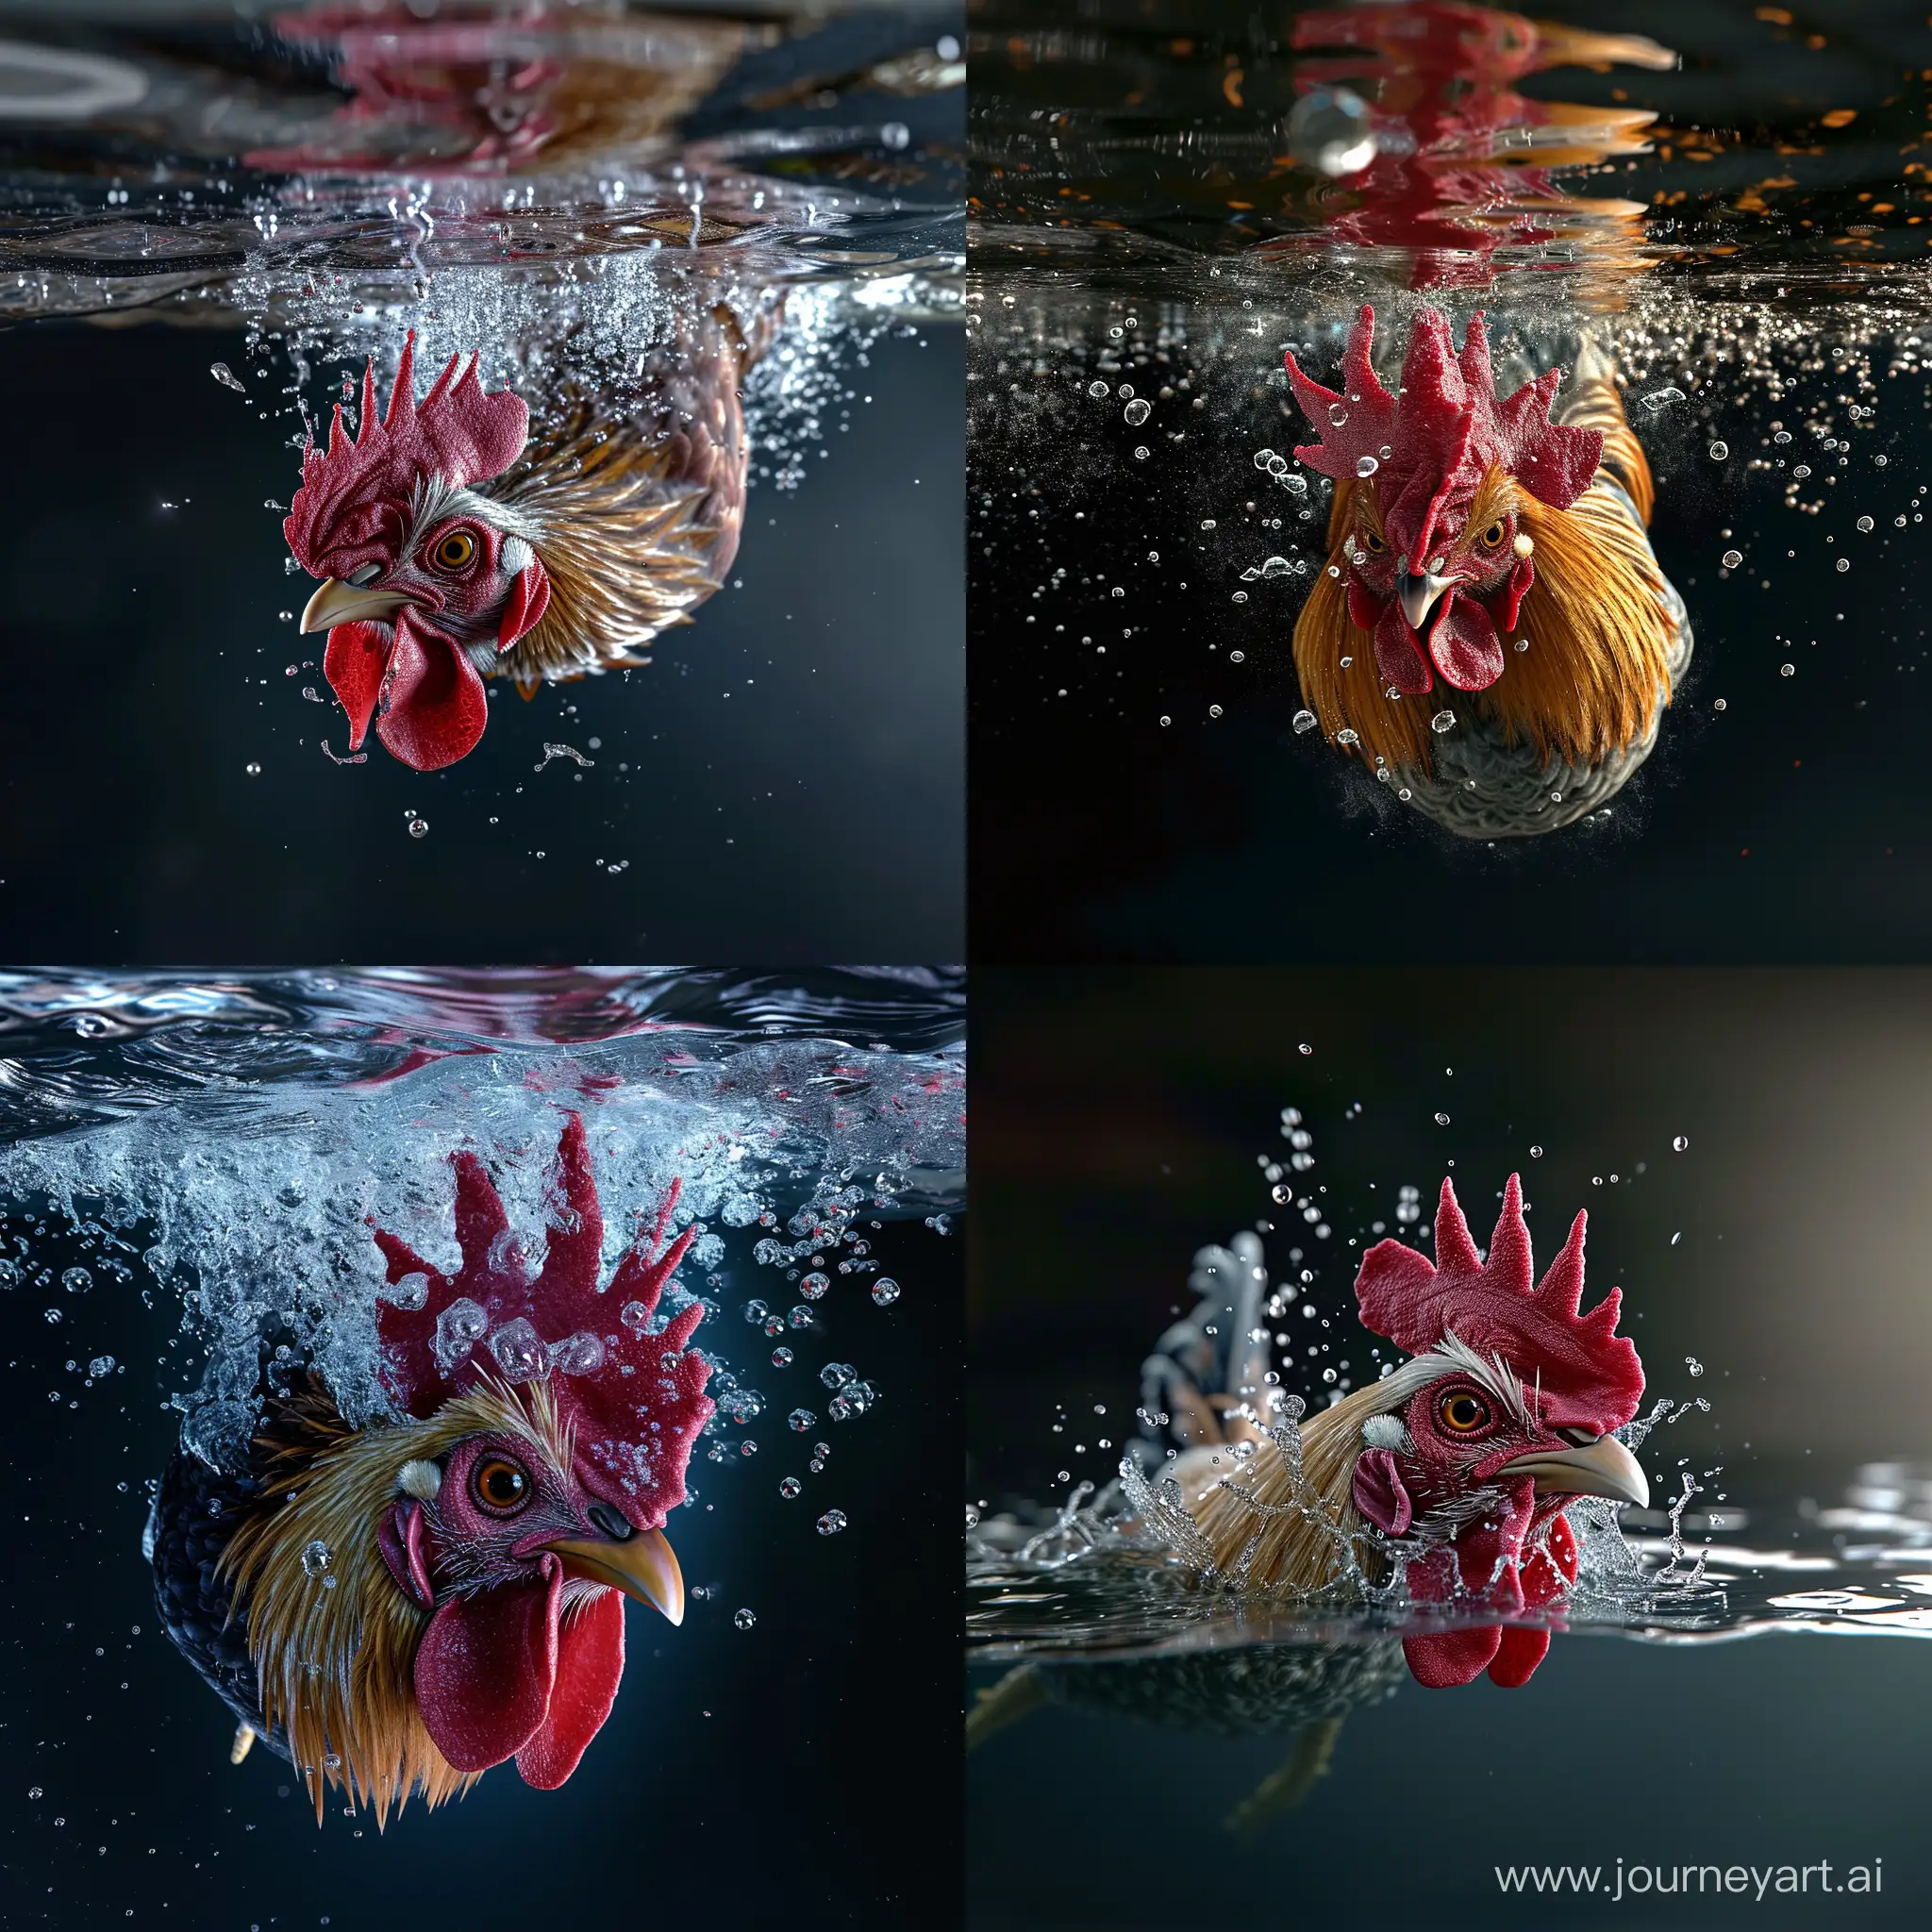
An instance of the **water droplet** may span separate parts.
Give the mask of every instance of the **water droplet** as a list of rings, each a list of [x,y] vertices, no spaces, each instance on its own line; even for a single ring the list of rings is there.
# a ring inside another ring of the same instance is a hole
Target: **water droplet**
[[[1327,412],[1329,423],[1338,428],[1345,425],[1348,420],[1348,412],[1345,407],[1339,402],[1330,406]]]
[[[38,1785],[28,1787],[27,1795],[30,1801],[36,1801],[42,1798],[43,1794],[43,1788]]]
[[[92,1287],[92,1276],[88,1269],[77,1265],[64,1270],[60,1277],[62,1287],[71,1294],[85,1292]]]
[[[1705,1373],[1704,1365],[1693,1357],[1686,1356],[1685,1364],[1691,1376],[1700,1378]]]
[[[550,1350],[551,1366],[560,1374],[580,1375],[594,1374],[604,1366],[607,1358],[606,1346],[600,1338],[588,1331],[578,1331],[553,1345]]]
[[[741,1607],[735,1612],[732,1620],[735,1627],[740,1630],[748,1630],[754,1627],[757,1620],[754,1612],[749,1607]]]
[[[91,1377],[98,1380],[111,1374],[116,1366],[116,1358],[110,1355],[104,1355],[91,1359],[88,1365],[88,1373]]]
[[[1794,664],[1788,662],[1780,665],[1780,675],[1786,677],[1794,675],[1795,668]]]
[[[620,1314],[620,1320],[624,1326],[635,1334],[642,1335],[647,1325],[650,1314],[641,1302],[634,1300],[625,1304]]]
[[[1276,454],[1272,448],[1264,448],[1256,452],[1253,458],[1254,466],[1260,471],[1267,471],[1277,458]],[[1204,529],[1212,527],[1211,524],[1203,524]]]
[[[241,394],[246,395],[247,391],[242,384],[225,362],[217,361],[210,364],[210,374],[218,382]]]
[[[1743,562],[1742,553],[1734,548],[1724,552],[1721,561],[1725,569],[1736,569]]]
[[[1137,445],[1131,453],[1136,460],[1145,460],[1151,453],[1147,445]]]
[[[774,1351],[771,1358],[773,1367],[779,1368],[790,1366],[795,1357],[791,1349],[781,1346]]]
[[[488,1347],[505,1379],[514,1383],[531,1380],[541,1374],[548,1363],[548,1351],[534,1326],[526,1318],[519,1316],[505,1324],[489,1337]]]
[[[1216,520],[1208,519],[1201,522],[1200,528],[1205,532],[1213,532],[1217,527]]]
[[[799,1284],[799,1291],[808,1301],[816,1301],[825,1294],[830,1285],[829,1278],[824,1273],[814,1272],[807,1274]]]
[[[1139,426],[1146,422],[1151,414],[1151,405],[1143,399],[1136,398],[1126,404],[1124,412],[1124,421],[1130,426]]]
[[[1687,1150],[1689,1143],[1688,1137],[1681,1134],[1674,1137],[1672,1143],[1674,1151],[1681,1153]]]
[[[802,1434],[808,1432],[815,1425],[817,1419],[813,1412],[804,1407],[799,1407],[791,1412],[788,1421],[790,1427],[795,1432]]]
[[[1365,455],[1357,459],[1356,473],[1358,477],[1367,478],[1375,474],[1379,467],[1379,461],[1375,457]]]
[[[1457,722],[1454,710],[1444,709],[1435,714],[1430,721],[1432,731],[1438,734],[1444,734],[1453,729]]]
[[[1862,533],[1868,533],[1874,528],[1874,519],[1869,515],[1859,517],[1857,521],[1857,528]]]
[[[1641,400],[1645,408],[1654,412],[1666,407],[1671,403],[1685,400],[1685,392],[1671,385],[1645,395]]]
[[[1298,1049],[1299,1053],[1304,1056],[1312,1056],[1313,1048],[1310,1043],[1304,1042],[1299,1044]]]
[[[1543,1150],[1540,1144],[1532,1144],[1529,1150],[1530,1158],[1542,1158]]]
[[[303,1549],[300,1561],[305,1574],[312,1580],[325,1576],[332,1566],[332,1553],[325,1541],[318,1539],[310,1541]]]
[[[1724,461],[1730,453],[1727,444],[1721,441],[1715,441],[1709,446],[1709,456],[1713,461]]]
[[[1726,700],[1719,698],[1713,701],[1713,709],[1718,712],[1723,712],[1727,708]]]
[[[1439,1111],[1434,1114],[1435,1123],[1440,1125],[1446,1125],[1450,1124],[1450,1117],[1446,1112]]]
[[[1315,713],[1311,710],[1304,708],[1297,711],[1292,718],[1292,727],[1296,734],[1300,735],[1315,728],[1319,722]]]
[[[407,829],[410,838],[419,840],[426,836],[429,829],[427,822],[419,817],[412,817],[408,822]]]
[[[1344,745],[1354,745],[1359,742],[1358,735],[1353,728],[1344,727],[1336,733],[1336,742]]]
[[[899,1298],[902,1291],[896,1280],[890,1277],[882,1277],[873,1285],[872,1298],[876,1305],[882,1307],[890,1306]]]
[[[829,1509],[817,1520],[816,1528],[821,1535],[830,1536],[842,1531],[847,1525],[847,1519],[842,1511],[836,1509]]]
[[[1106,399],[1109,393],[1109,387],[1105,381],[1095,380],[1089,384],[1088,392],[1092,399]]]
[[[782,1480],[779,1486],[779,1494],[786,1499],[794,1499],[802,1492],[802,1485],[797,1478],[789,1476]]]
[[[1851,569],[1850,559],[1846,558],[1840,558],[1837,562],[1836,568],[1839,573],[1846,573]]]

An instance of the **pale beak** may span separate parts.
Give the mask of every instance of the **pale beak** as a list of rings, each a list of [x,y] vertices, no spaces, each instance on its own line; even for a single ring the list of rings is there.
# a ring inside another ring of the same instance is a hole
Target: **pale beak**
[[[1421,634],[1424,620],[1444,591],[1450,588],[1455,579],[1428,574],[1414,577],[1404,571],[1397,573],[1395,580],[1396,594],[1405,617],[1412,630]]]
[[[1501,1475],[1531,1475],[1538,1493],[1592,1495],[1647,1508],[1650,1493],[1644,1473],[1628,1449],[1613,1436],[1606,1435],[1588,1446],[1558,1450],[1540,1450],[1512,1460],[1496,1473]]]
[[[370,587],[358,589],[341,580],[330,578],[324,580],[303,609],[300,625],[301,634],[308,634],[357,621],[387,620],[408,600],[398,592]]]
[[[609,1586],[660,1611],[675,1625],[681,1624],[686,1600],[679,1563],[661,1530],[653,1530],[621,1541],[599,1540],[563,1540],[545,1545],[563,1558],[565,1575]]]

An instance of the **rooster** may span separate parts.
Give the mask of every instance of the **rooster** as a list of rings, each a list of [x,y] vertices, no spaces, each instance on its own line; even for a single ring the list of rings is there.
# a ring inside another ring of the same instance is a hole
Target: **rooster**
[[[1362,1323],[1412,1357],[1292,1428],[1274,1416],[1258,1320],[1219,1358],[1239,1379],[1224,1390],[1200,1393],[1193,1360],[1169,1350],[1148,1365],[1185,1446],[1147,1495],[1196,1560],[1251,1585],[1301,1596],[1385,1575],[1398,1565],[1410,1601],[1513,1615],[1557,1607],[1577,1575],[1578,1545],[1566,1510],[1586,1495],[1647,1507],[1649,1488],[1638,1461],[1613,1432],[1633,1420],[1645,1384],[1634,1344],[1616,1334],[1620,1290],[1581,1316],[1586,1214],[1579,1212],[1557,1258],[1536,1283],[1519,1177],[1510,1175],[1486,1261],[1445,1178],[1435,1223],[1436,1263],[1391,1238],[1366,1254],[1355,1284]],[[1516,1622],[1420,1631],[1403,1639],[1411,1676],[1431,1689],[1466,1684],[1484,1672],[1499,1686],[1525,1684],[1549,1649],[1549,1629]]]
[[[692,1441],[711,1413],[706,1359],[688,1346],[703,1310],[694,1301],[653,1331],[654,1311],[696,1229],[665,1242],[679,1191],[674,1181],[653,1226],[598,1289],[603,1224],[581,1118],[568,1117],[552,1177],[559,1211],[540,1270],[525,1261],[487,1169],[467,1151],[454,1157],[457,1273],[441,1274],[390,1233],[375,1231],[391,1291],[376,1310],[381,1378],[394,1419],[352,1427],[318,1375],[302,1364],[266,1377],[264,1412],[241,1471],[229,1473],[178,1452],[160,1488],[149,1541],[163,1627],[236,1715],[235,1762],[259,1734],[300,1770],[320,1818],[331,1787],[383,1823],[414,1791],[433,1807],[508,1758],[540,1790],[565,1783],[611,1709],[624,1668],[624,1595],[681,1622],[683,1583],[662,1524],[681,1501]]]
[[[378,415],[373,358],[364,375],[358,432],[351,438],[338,404],[326,451],[308,442],[284,533],[297,563],[321,583],[301,616],[302,632],[327,631],[324,671],[349,721],[351,753],[360,750],[372,720],[385,748],[418,772],[448,767],[475,748],[487,724],[486,676],[509,676],[527,698],[543,683],[648,664],[641,650],[720,587],[738,549],[749,458],[740,389],[775,329],[775,300],[743,320],[723,303],[681,317],[674,336],[643,355],[634,387],[609,395],[564,381],[533,434],[528,407],[511,391],[485,391],[475,357],[454,356],[420,404],[414,393],[412,331],[405,343],[386,415]]]
[[[1692,637],[1682,600],[1661,573],[1646,535],[1654,492],[1648,465],[1624,416],[1608,360],[1586,339],[1571,396],[1552,414],[1563,374],[1552,367],[1498,401],[1484,315],[1473,316],[1459,356],[1444,315],[1425,308],[1415,317],[1396,393],[1388,391],[1374,368],[1374,309],[1365,305],[1348,338],[1341,392],[1315,384],[1288,354],[1289,383],[1320,439],[1294,456],[1335,482],[1325,566],[1297,622],[1292,647],[1303,693],[1328,739],[1371,764],[1377,778],[1457,834],[1488,839],[1552,830],[1603,808],[1651,753],[1662,711],[1689,663]]]

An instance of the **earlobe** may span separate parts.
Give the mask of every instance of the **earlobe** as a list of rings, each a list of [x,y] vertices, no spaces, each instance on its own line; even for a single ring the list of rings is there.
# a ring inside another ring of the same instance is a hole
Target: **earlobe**
[[[550,581],[541,561],[534,557],[513,580],[499,631],[498,653],[507,652],[542,619],[550,598]]]
[[[1391,1450],[1371,1448],[1357,1458],[1353,1482],[1353,1502],[1358,1514],[1388,1535],[1398,1537],[1407,1533],[1413,1522],[1413,1507]]]
[[[399,1589],[423,1609],[434,1609],[435,1601],[425,1552],[423,1509],[415,1499],[396,1501],[380,1520],[377,1532],[378,1552]]]

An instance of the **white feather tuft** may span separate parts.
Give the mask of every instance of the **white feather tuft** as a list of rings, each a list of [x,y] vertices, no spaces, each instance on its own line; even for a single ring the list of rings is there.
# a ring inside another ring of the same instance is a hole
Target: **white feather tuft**
[[[403,1464],[397,1474],[398,1488],[405,1493],[424,1502],[433,1501],[439,1494],[442,1479],[441,1470],[435,1462],[423,1459],[412,1459]]]

